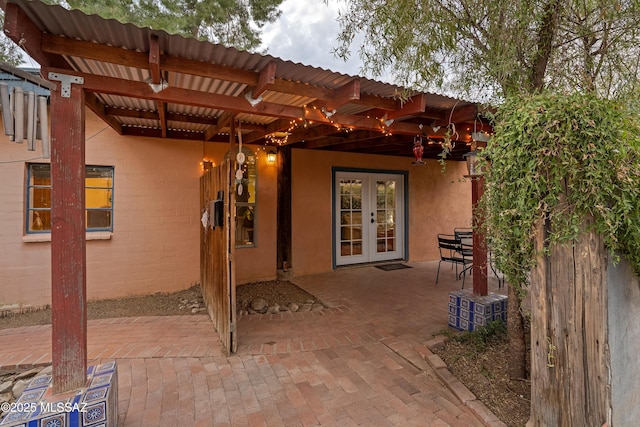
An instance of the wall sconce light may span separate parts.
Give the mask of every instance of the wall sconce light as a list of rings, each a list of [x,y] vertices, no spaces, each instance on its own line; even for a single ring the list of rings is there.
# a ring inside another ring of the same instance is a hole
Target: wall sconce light
[[[202,162],[202,166],[204,171],[208,171],[212,169],[213,167],[213,162],[208,160],[203,160]]]
[[[274,163],[276,162],[276,158],[277,156],[275,151],[271,150],[269,150],[266,155],[267,157],[267,162],[270,163]]]

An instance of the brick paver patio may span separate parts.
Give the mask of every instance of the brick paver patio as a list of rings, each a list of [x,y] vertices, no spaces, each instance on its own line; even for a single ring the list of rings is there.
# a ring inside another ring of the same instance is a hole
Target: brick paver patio
[[[454,280],[454,273],[443,269],[438,286],[434,284],[436,262],[410,263],[413,268],[385,272],[372,266],[341,269],[328,273],[297,278],[292,281],[315,295],[329,306],[321,312],[238,316],[239,351],[227,358],[207,315],[124,318],[88,321],[88,354],[91,364],[116,360],[119,372],[119,425],[128,427],[143,426],[408,426],[481,426],[485,424],[446,387],[417,350],[434,335],[447,327],[447,297],[449,291],[459,289],[461,282]],[[51,329],[49,325],[0,330],[0,367],[26,366],[51,363]],[[496,291],[497,280],[490,279],[490,289]]]

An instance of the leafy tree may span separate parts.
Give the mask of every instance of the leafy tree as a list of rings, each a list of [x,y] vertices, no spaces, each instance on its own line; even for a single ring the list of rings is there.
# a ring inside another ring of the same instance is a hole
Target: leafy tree
[[[49,2],[63,4],[90,14],[97,14],[105,18],[110,18],[144,27],[162,29],[172,34],[180,34],[186,37],[193,37],[246,50],[256,49],[260,44],[260,31],[264,24],[275,21],[280,15],[279,6],[283,0],[139,0],[135,2],[124,0],[49,0]]]
[[[390,69],[402,83],[428,89],[436,89],[480,100],[498,99],[509,94],[538,91],[544,88],[566,91],[593,91],[605,97],[626,93],[637,87],[640,56],[640,1],[632,0],[345,0],[346,8],[339,16],[342,30],[335,53],[343,57],[350,55],[352,43],[358,34],[364,37],[358,51],[364,63],[364,69],[378,75]]]
[[[536,252],[532,243],[536,235],[528,226],[540,220],[540,213],[556,217],[571,213],[561,227],[571,227],[556,235],[574,237],[584,230],[576,226],[574,212],[553,210],[556,205],[550,203],[549,193],[543,187],[548,177],[532,167],[545,164],[554,172],[569,175],[569,167],[582,152],[576,150],[573,157],[566,154],[578,145],[585,144],[594,151],[587,154],[591,163],[607,180],[581,196],[586,198],[598,191],[598,200],[611,202],[585,212],[597,222],[586,230],[607,231],[606,243],[610,249],[620,249],[637,260],[637,244],[628,244],[639,237],[632,226],[639,210],[636,193],[623,185],[626,191],[615,196],[609,192],[621,191],[618,183],[605,173],[609,160],[623,162],[610,145],[596,146],[604,140],[597,138],[595,148],[579,137],[593,136],[592,122],[599,126],[604,125],[598,117],[591,117],[580,107],[581,119],[562,120],[563,113],[554,108],[555,119],[540,123],[553,131],[545,136],[526,127],[522,117],[536,117],[543,112],[526,104],[529,94],[546,92],[569,93],[587,93],[600,98],[626,98],[626,105],[638,104],[640,65],[640,1],[633,0],[344,0],[346,6],[339,18],[342,29],[335,52],[338,56],[347,57],[355,40],[363,40],[356,48],[364,64],[363,69],[377,75],[390,70],[402,84],[428,90],[437,90],[469,99],[491,101],[497,104],[507,100],[499,109],[495,141],[489,144],[493,162],[505,162],[504,168],[516,175],[488,182],[487,194],[498,194],[502,189],[497,185],[512,185],[515,190],[524,192],[527,188],[526,174],[532,172],[537,191],[520,200],[501,193],[503,202],[516,203],[508,206],[489,205],[489,222],[501,214],[513,222],[499,234],[490,237],[497,246],[495,250],[510,278],[509,301],[518,301],[516,291],[527,288]],[[511,343],[510,372],[512,376],[523,376],[525,372],[525,344],[521,318],[510,311],[508,324]],[[541,145],[544,138],[551,146],[529,155],[519,143],[532,140]],[[498,133],[507,131],[512,146],[502,151]],[[613,146],[625,139],[617,133],[611,141]],[[612,112],[617,108],[610,106],[596,110]],[[577,185],[577,181],[562,181],[569,186]],[[522,116],[508,116],[514,109]],[[570,103],[561,103],[562,108],[572,108]],[[624,120],[612,120],[617,125],[625,124]],[[607,228],[602,221],[613,221]],[[559,133],[565,138],[552,139]],[[567,136],[575,132],[575,140]]]
[[[20,52],[20,48],[3,34],[0,37],[0,61],[7,63],[14,66],[18,66],[23,62],[22,57]],[[4,27],[4,13],[0,10],[0,27]]]

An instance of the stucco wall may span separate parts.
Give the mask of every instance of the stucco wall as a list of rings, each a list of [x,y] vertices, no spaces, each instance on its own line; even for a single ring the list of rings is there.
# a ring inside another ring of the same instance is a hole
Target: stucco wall
[[[294,149],[292,156],[292,259],[294,275],[301,275],[329,271],[332,267],[332,232],[331,197],[332,167],[358,168],[380,170],[408,171],[408,218],[408,247],[410,260],[430,260],[439,258],[436,235],[440,233],[452,233],[455,227],[469,227],[471,219],[471,183],[462,181],[467,167],[461,162],[448,162],[444,174],[438,161],[429,161],[423,166],[411,166],[412,156],[398,157]]]
[[[199,282],[199,182],[203,145],[198,142],[125,137],[121,136],[87,111],[86,136],[86,164],[114,166],[114,232],[109,240],[87,240],[87,299],[95,299],[179,290]],[[50,303],[50,242],[24,243],[24,189],[26,176],[25,161],[44,162],[37,158],[42,151],[29,152],[24,144],[9,142],[2,131],[0,136],[0,248],[0,305],[27,304],[38,306]]]
[[[199,239],[201,232],[199,198],[199,179],[202,173],[200,161],[204,157],[219,165],[229,148],[228,144],[120,136],[87,110],[86,139],[86,164],[114,166],[114,232],[109,240],[87,240],[87,286],[88,300],[180,290],[200,281]],[[444,175],[438,162],[429,160],[425,166],[411,166],[412,157],[395,157],[294,149],[292,157],[292,204],[293,274],[298,275],[329,271],[332,267],[331,198],[332,167],[408,171],[408,247],[410,260],[438,259],[436,233],[451,233],[454,227],[468,227],[471,215],[470,183],[461,181],[465,166],[459,162],[449,162]],[[29,153],[24,145],[11,142],[0,131],[0,306],[27,304],[41,306],[50,302],[50,242],[24,242],[25,162],[41,162],[40,151]],[[262,146],[248,146],[257,153],[258,187],[255,231],[256,247],[236,249],[236,283],[275,279],[276,275],[276,227],[277,205],[276,165],[267,163],[265,151]]]

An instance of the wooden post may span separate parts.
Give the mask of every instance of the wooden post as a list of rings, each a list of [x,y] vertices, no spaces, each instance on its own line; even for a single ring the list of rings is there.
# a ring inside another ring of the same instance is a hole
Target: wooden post
[[[72,84],[67,98],[61,94],[61,84],[57,84],[56,89],[51,91],[51,200],[51,218],[52,318],[52,355],[53,393],[61,393],[84,387],[86,382],[87,358],[86,266],[85,227],[85,134],[84,92],[80,86]]]
[[[594,220],[590,217],[585,219],[582,230],[576,239],[566,244],[552,244],[548,255],[543,255],[543,249],[549,249],[548,233],[552,232],[550,220],[542,223],[536,229],[535,246],[538,254],[536,264],[531,273],[531,373],[531,417],[526,426],[530,427],[555,426],[600,426],[610,421],[612,408],[611,357],[609,350],[609,331],[607,261],[609,254],[601,236],[593,229]],[[614,408],[623,419],[638,403],[632,403],[628,408],[620,407]],[[638,367],[630,365],[625,366],[626,376],[633,376]],[[637,419],[632,422],[628,421],[616,425],[637,425]],[[633,318],[627,318],[625,322],[633,324]],[[626,393],[636,393],[630,389]],[[616,287],[624,283],[615,283]]]
[[[473,230],[473,292],[475,295],[484,296],[488,295],[487,272],[487,252],[486,237],[484,233],[477,231],[481,229],[484,217],[483,213],[478,211],[478,201],[482,198],[484,191],[484,177],[481,175],[471,177],[472,187],[472,208],[474,225]]]
[[[285,272],[293,266],[292,259],[291,214],[291,159],[292,151],[290,146],[284,146],[279,148],[277,156],[277,258],[277,264],[276,268]]]

